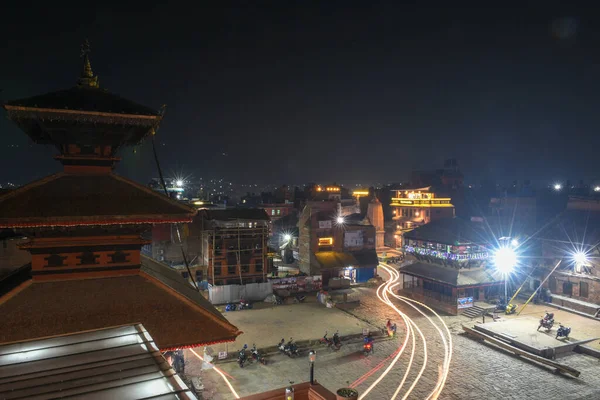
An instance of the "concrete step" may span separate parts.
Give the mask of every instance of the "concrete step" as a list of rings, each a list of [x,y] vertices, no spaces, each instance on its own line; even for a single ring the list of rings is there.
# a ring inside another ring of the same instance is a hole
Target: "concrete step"
[[[476,318],[480,317],[484,314],[486,310],[483,308],[475,305],[472,307],[467,308],[462,311],[462,315],[464,315],[470,318]]]

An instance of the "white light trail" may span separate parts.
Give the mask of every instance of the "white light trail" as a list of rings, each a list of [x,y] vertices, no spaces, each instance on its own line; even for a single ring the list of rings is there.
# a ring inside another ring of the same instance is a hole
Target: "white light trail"
[[[222,371],[212,364],[212,369],[213,369],[220,375],[225,382],[229,388],[235,399],[239,399],[240,397],[235,390],[228,379]],[[189,349],[197,358],[204,362],[204,359],[199,355],[192,349]]]

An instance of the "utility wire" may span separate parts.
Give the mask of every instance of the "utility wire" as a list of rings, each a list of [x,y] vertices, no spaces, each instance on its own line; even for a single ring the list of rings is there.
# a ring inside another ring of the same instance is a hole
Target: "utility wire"
[[[175,224],[175,227],[177,234],[182,256],[187,270],[190,278],[196,291],[199,291],[199,288],[191,272],[190,268],[185,252],[183,244],[183,240],[181,239],[181,235],[178,224]],[[161,183],[166,196],[169,197],[165,182],[160,165],[155,143],[155,135],[152,135],[152,145],[154,157],[158,172]]]

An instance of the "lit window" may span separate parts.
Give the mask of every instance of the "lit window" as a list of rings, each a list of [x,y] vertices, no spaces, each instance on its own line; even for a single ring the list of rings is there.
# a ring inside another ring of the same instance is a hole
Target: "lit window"
[[[333,243],[333,238],[329,237],[325,237],[327,238],[319,238],[318,246],[331,246]]]
[[[281,210],[279,209],[277,209],[277,215],[280,215],[281,214]]]
[[[275,209],[271,209],[271,215],[275,215]]]

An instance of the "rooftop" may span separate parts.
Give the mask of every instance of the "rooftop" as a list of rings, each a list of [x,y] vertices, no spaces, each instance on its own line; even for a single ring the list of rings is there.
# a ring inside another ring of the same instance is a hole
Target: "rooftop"
[[[61,172],[29,184],[0,196],[0,228],[97,225],[153,223],[188,222],[192,220],[195,210],[135,182],[114,174],[94,175],[74,175]]]
[[[151,337],[142,324],[130,325],[1,345],[0,350],[0,399],[43,399],[72,397],[90,399],[146,399],[159,397],[163,399],[197,399],[181,380],[160,353]]]
[[[484,222],[478,222],[467,220],[460,218],[454,217],[436,220],[416,228],[408,232],[404,233],[404,238],[444,244],[448,245],[469,244],[475,244],[484,245],[492,242],[493,238],[489,226]]]
[[[158,348],[164,351],[177,348],[196,347],[216,343],[233,341],[241,332],[227,321],[200,293],[196,291],[175,271],[143,256],[141,271],[135,275],[75,280],[36,281],[28,280],[0,298],[0,313],[4,322],[0,325],[0,343],[25,340],[137,323],[143,323],[155,339]]]
[[[208,220],[224,221],[245,220],[258,220],[269,221],[269,217],[266,213],[264,209],[260,208],[237,208],[233,209],[206,210],[202,210],[203,215],[205,215]]]
[[[447,267],[437,264],[421,262],[417,262],[401,267],[400,272],[409,275],[427,279],[457,287],[463,287],[477,285],[504,282],[500,272],[493,268],[472,268],[474,269],[463,268],[459,269],[451,267]]]
[[[344,268],[352,266],[356,266],[359,264],[358,261],[352,254],[344,252],[328,251],[314,253],[320,269],[335,269]]]

